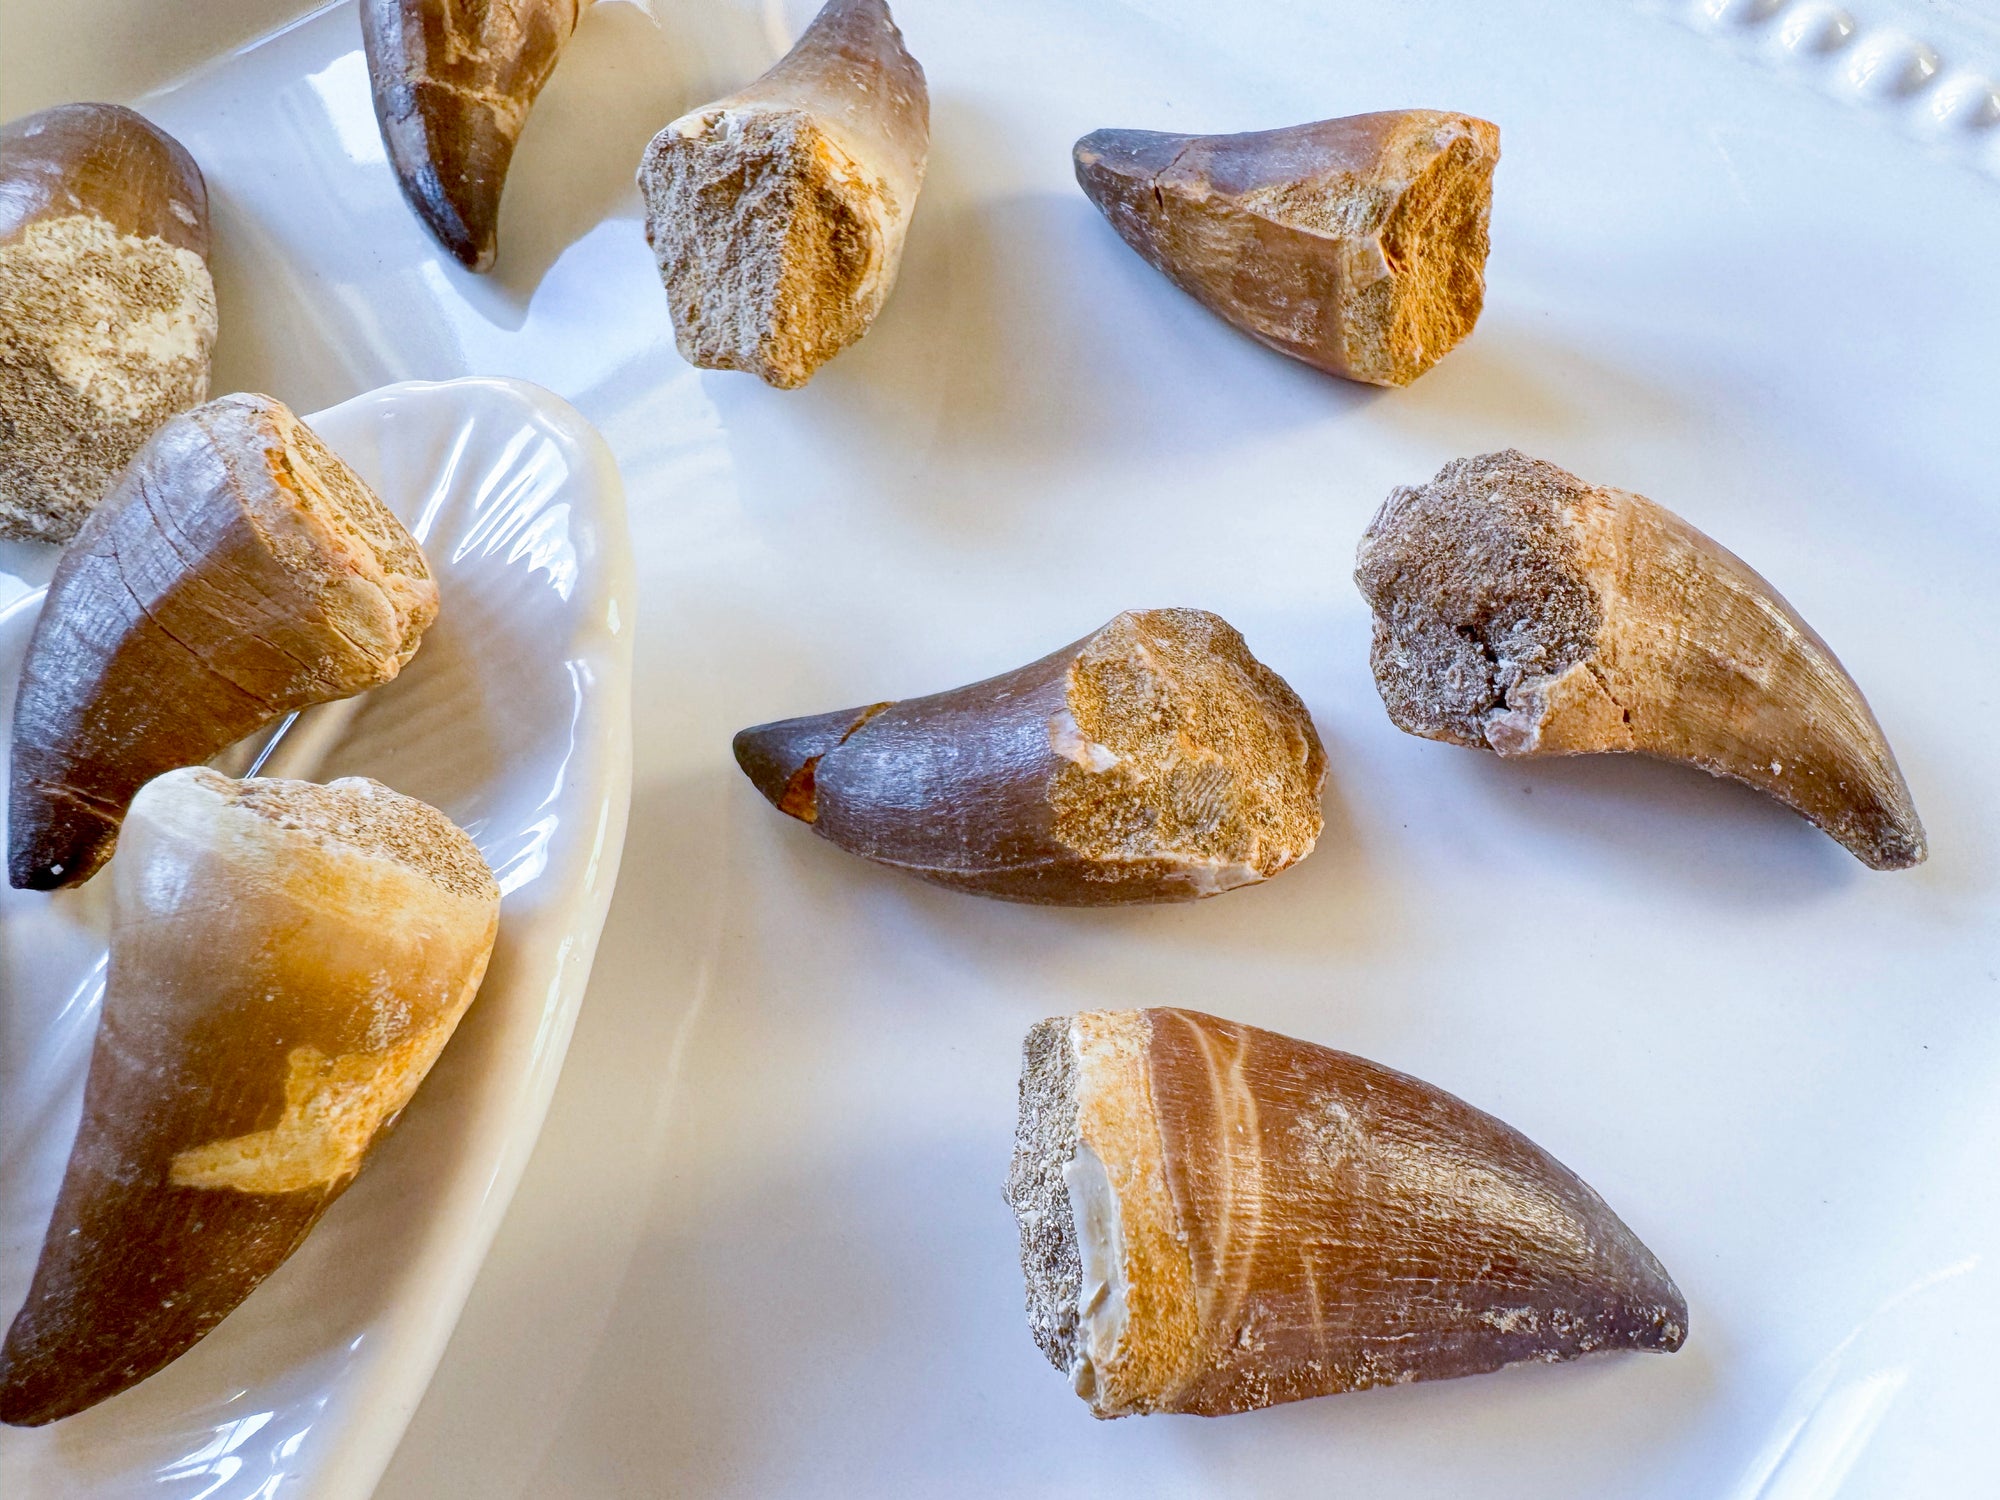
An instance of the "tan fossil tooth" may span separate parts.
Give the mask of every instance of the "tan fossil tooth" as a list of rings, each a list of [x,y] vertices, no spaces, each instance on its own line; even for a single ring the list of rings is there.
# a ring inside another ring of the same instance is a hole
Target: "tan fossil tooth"
[[[205,400],[217,327],[216,297],[207,262],[210,247],[207,192],[201,173],[180,143],[133,111],[113,104],[62,105],[0,126],[0,538],[66,542],[145,440],[170,416]]]
[[[483,272],[494,264],[501,197],[513,152],[531,109],[576,28],[586,0],[360,0],[362,32],[377,120],[392,165],[408,202],[437,240],[463,265]]]
[[[1429,1084],[1347,1054],[1183,1009],[1083,1013],[1038,1023],[1025,1040],[1016,1148],[1006,1192],[1018,1220],[1032,1334],[1100,1418],[1164,1411],[1217,1415],[1378,1385],[1446,1378],[1612,1350],[1675,1351],[1686,1337],[1686,1302],[1660,1264],[1589,1186],[1517,1131]]]
[[[220,398],[168,421],[134,460],[58,562],[26,653],[14,711],[8,828],[10,880],[17,887],[48,889],[87,880],[110,854],[125,807],[141,785],[171,768],[200,763],[288,712],[360,692],[396,677],[437,610],[437,589],[419,546],[371,490],[282,404],[265,395]]]
[[[657,258],[682,356],[702,368],[750,371],[779,389],[802,387],[822,364],[865,335],[892,290],[927,162],[929,115],[926,82],[882,0],[830,0],[787,55],[746,89],[675,119],[652,140],[637,174],[647,207],[647,238]]]
[[[757,726],[735,736],[735,758],[766,799],[844,849],[951,888],[1022,902],[1085,906],[1194,899],[1270,878],[1309,854],[1322,828],[1321,794],[1327,761],[1308,713],[1285,681],[1251,655],[1240,634],[1218,617],[1197,609],[1126,611],[1086,638],[1015,671],[940,694]]]
[[[147,1378],[203,1338],[293,1252],[364,1163],[380,1131],[409,1101],[480,985],[498,928],[499,890],[473,842],[441,812],[362,777],[330,783],[232,779],[195,767],[157,778],[135,797],[113,867],[109,969],[80,1125],[27,1299],[0,1349],[0,1422],[35,1426],[81,1411]]]
[[[1492,177],[1499,155],[1498,127],[1472,116],[1429,110],[1397,110],[1244,134],[1189,135],[1125,129],[1100,130],[1077,141],[1073,155],[1078,184],[1128,244],[1178,286],[1234,325],[1281,353],[1347,379],[1388,386],[1408,385],[1470,333],[1482,309]]]
[[[1782,800],[1875,869],[1904,869],[1926,858],[1926,836],[1892,751],[1862,694],[1829,648],[1768,582],[1725,549],[1666,509],[1637,494],[1587,485],[1559,467],[1510,451],[1453,461],[1429,485],[1393,491],[1361,539],[1356,579],[1374,611],[1373,673],[1393,722],[1410,733],[1519,757],[1627,750],[1689,763],[1748,784]]]

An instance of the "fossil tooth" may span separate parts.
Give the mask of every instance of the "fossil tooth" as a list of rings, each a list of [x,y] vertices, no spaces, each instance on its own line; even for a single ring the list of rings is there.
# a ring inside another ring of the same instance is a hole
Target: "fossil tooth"
[[[412,656],[437,607],[437,589],[418,544],[366,485],[280,403],[264,395],[220,398],[168,421],[139,454],[60,559],[27,650],[14,715],[9,815],[10,877],[14,886],[47,889],[83,882],[109,857],[125,807],[141,785],[168,769],[200,763],[286,713],[387,682]]]
[[[734,739],[737,761],[767,800],[846,850],[956,889],[1023,902],[1083,906],[1194,899],[1269,878],[1309,854],[1321,830],[1325,755],[1309,716],[1287,683],[1251,655],[1240,634],[1215,615],[1189,608],[1125,612],[1088,637],[1020,669],[946,693],[748,728]]]
[[[929,121],[926,79],[881,0],[830,0],[787,55],[746,89],[680,117],[658,132],[643,159],[637,177],[647,204],[647,238],[656,255],[682,356],[702,368],[751,371],[778,389],[802,387],[821,365],[865,334],[891,292],[926,165]]]
[[[480,986],[498,927],[499,889],[472,841],[439,811],[363,777],[321,785],[279,780],[237,781],[192,767],[153,780],[135,797],[113,866],[109,968],[80,1127],[27,1299],[0,1349],[0,1421],[35,1426],[81,1411],[145,1379],[200,1340],[291,1254],[364,1163],[380,1129],[407,1104]]]
[[[1768,582],[1725,549],[1666,509],[1637,494],[1587,485],[1558,467],[1511,451],[1453,461],[1429,485],[1393,491],[1361,540],[1356,577],[1375,614],[1372,663],[1391,720],[1408,732],[1516,757],[1628,750],[1687,763],[1749,784],[1783,801],[1875,869],[1904,869],[1926,858],[1926,837],[1893,754],[1863,696],[1829,648]]]
[[[90,103],[59,106],[0,126],[0,537],[62,543],[71,536],[141,445],[168,417],[206,399],[217,324],[216,298],[207,260],[210,246],[207,195],[201,172],[178,142],[129,108]]]
[[[1556,1361],[1605,1350],[1675,1351],[1686,1337],[1686,1302],[1657,1260],[1584,1182],[1512,1128],[1434,1087],[1357,1057],[1192,1011],[1153,1009],[1083,1014],[1040,1022],[1026,1037],[1015,1153],[1006,1191],[1019,1223],[1030,1323],[1036,1342],[1100,1418],[1162,1411],[1217,1415],[1372,1386],[1477,1374],[1522,1361]]]
[[[1357,381],[1396,387],[1413,381],[1470,333],[1482,308],[1492,177],[1499,155],[1498,127],[1467,115],[1402,109],[1251,133],[1201,136],[1123,129],[1099,130],[1075,143],[1074,164],[1079,185],[1128,244],[1184,291],[1264,344],[1322,370]]]
[[[495,259],[500,202],[513,151],[532,108],[578,24],[584,0],[361,0],[362,32],[376,115],[387,151],[407,201],[437,240],[462,264],[475,271],[489,270]]]

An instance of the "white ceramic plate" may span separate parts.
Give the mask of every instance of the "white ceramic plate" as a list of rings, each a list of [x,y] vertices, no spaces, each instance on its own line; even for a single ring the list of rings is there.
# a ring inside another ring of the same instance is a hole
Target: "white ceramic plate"
[[[1295,1496],[1851,1500],[1986,1492],[1999,1318],[2000,637],[1994,376],[1999,131],[2000,13],[1982,0],[1547,5],[1540,0],[900,1],[895,11],[931,79],[934,149],[899,288],[871,336],[794,394],[687,368],[674,353],[630,175],[653,129],[756,74],[804,25],[812,0],[660,0],[595,6],[537,108],[514,165],[491,279],[446,265],[405,210],[381,158],[350,6],[216,61],[146,105],[194,149],[217,192],[225,377],[312,406],[389,379],[489,369],[552,386],[605,432],[631,491],[640,595],[634,836],[564,1080],[520,1193],[380,1496]],[[1046,1013],[1147,1002],[1191,1004],[1344,1047],[1419,1074],[1516,1123],[1596,1185],[1675,1272],[1693,1307],[1687,1350],[1318,1401],[1239,1418],[1094,1422],[1027,1338],[1004,1176],[1020,1035]],[[1349,580],[1354,541],[1382,495],[1460,455],[1512,444],[1671,505],[1765,571],[1833,644],[1869,693],[1911,780],[1935,853],[1921,871],[1874,876],[1782,808],[1696,774],[1630,761],[1519,766],[1397,734],[1367,677],[1367,616]],[[848,858],[763,805],[729,762],[729,734],[754,721],[950,686],[1032,658],[1135,604],[1218,609],[1313,706],[1335,763],[1321,849],[1275,883],[1185,908],[1076,914],[1000,906],[929,889]],[[1470,342],[1405,392],[1344,387],[1246,342],[1165,284],[1115,239],[1071,182],[1069,144],[1099,125],[1236,130],[1411,103],[1478,111],[1503,126],[1487,312]],[[217,1452],[162,1493],[245,1497],[272,1473]],[[300,1461],[276,1493],[351,1494]],[[0,0],[10,45],[36,27],[28,0]],[[161,10],[133,4],[121,36],[144,36]]]
[[[307,710],[276,740],[256,737],[264,774],[323,778],[364,773],[439,807],[474,836],[504,891],[500,937],[479,999],[379,1154],[294,1257],[199,1346],[149,1382],[52,1428],[0,1436],[0,1493],[15,1497],[273,1493],[279,1478],[311,1472],[329,1493],[366,1493],[437,1358],[539,1128],[576,1015],[619,862],[630,787],[630,574],[618,476],[600,439],[564,402],[521,382],[473,379],[379,389],[307,420],[413,526],[440,581],[441,615],[399,680],[362,698]],[[75,1130],[103,980],[104,880],[55,896],[0,890],[0,1304],[10,1319],[25,1292]],[[0,587],[0,696],[9,704],[54,550],[10,546]]]

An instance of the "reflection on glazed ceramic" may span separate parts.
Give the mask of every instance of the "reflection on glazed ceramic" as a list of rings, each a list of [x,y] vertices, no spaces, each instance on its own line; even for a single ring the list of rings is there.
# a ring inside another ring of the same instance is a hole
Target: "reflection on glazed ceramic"
[[[95,1410],[35,1432],[9,1433],[0,1455],[0,1494],[128,1494],[133,1474],[152,1472],[159,1493],[220,1500],[288,1494],[309,1470],[316,1494],[364,1494],[394,1440],[352,1443],[341,1428],[362,1403],[414,1402],[532,1142],[572,1023],[616,868],[629,789],[629,584],[620,485],[600,438],[573,410],[535,386],[480,379],[387,387],[308,420],[413,527],[438,573],[443,608],[420,653],[387,690],[304,711],[230,751],[227,770],[319,779],[366,773],[438,807],[473,835],[504,889],[502,933],[481,997],[391,1141],[295,1257],[201,1345],[159,1375]],[[0,1226],[0,1317],[19,1306],[73,1135],[105,976],[101,882],[53,896],[0,890]],[[27,581],[0,576],[21,595],[0,617],[0,697],[9,702],[40,595]]]

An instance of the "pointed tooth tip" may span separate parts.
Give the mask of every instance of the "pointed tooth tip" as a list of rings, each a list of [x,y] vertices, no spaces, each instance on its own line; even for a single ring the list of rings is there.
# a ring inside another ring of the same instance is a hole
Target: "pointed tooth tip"
[[[817,816],[813,771],[822,756],[839,744],[847,728],[855,720],[855,711],[845,711],[772,722],[747,728],[734,735],[731,749],[740,768],[757,789],[778,811],[811,824]]]

